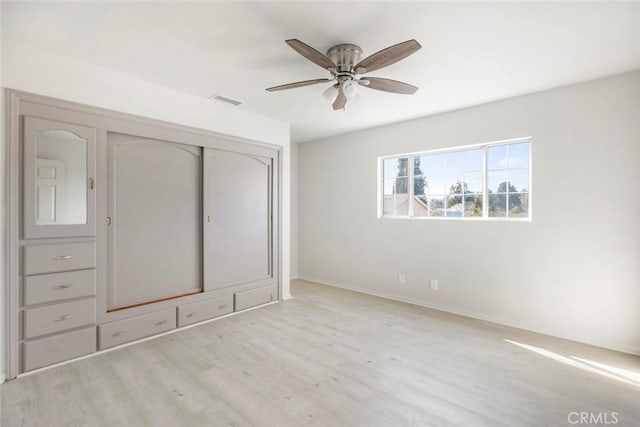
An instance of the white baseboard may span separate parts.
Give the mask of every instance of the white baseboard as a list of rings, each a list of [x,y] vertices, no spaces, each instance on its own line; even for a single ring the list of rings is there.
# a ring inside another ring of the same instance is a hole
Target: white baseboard
[[[338,288],[374,296],[423,307],[439,311],[475,319],[509,327],[568,340],[625,353],[640,355],[640,348],[619,343],[605,341],[594,337],[577,337],[565,336],[553,332],[542,330],[515,322],[510,321],[439,304],[428,302],[411,300],[400,296],[381,292],[373,291],[369,289],[349,284],[345,284],[317,278],[307,277],[301,276],[297,279]]]
[[[0,384],[4,383],[6,379],[6,374],[2,373],[4,374],[0,374]]]

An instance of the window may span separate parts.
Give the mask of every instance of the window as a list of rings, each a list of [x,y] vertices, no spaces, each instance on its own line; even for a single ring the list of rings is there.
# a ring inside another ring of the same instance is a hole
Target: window
[[[401,217],[405,218],[436,217],[470,219],[489,219],[493,218],[514,219],[530,219],[530,139],[522,139],[515,141],[494,143],[443,151],[435,151],[385,157],[381,159],[382,190],[381,199],[381,217]]]
[[[409,194],[408,190],[409,184],[408,161],[407,157],[400,158],[388,159],[384,161],[383,202],[383,214],[387,216],[405,216],[409,214]]]

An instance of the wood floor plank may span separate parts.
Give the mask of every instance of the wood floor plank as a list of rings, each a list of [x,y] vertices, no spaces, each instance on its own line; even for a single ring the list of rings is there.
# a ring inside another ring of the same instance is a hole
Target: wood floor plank
[[[268,306],[23,377],[0,386],[2,426],[313,426],[567,426],[569,412],[618,413],[619,425],[640,426],[640,358],[424,308],[301,281],[292,282],[293,299]]]

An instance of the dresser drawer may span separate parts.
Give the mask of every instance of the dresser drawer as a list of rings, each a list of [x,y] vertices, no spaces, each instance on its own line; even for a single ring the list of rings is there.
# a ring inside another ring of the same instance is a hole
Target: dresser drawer
[[[176,312],[175,307],[161,311],[118,321],[99,326],[98,332],[99,338],[99,347],[101,350],[131,341],[171,330],[176,328]]]
[[[96,270],[83,270],[77,271],[58,273],[54,273],[32,276],[28,276],[24,278],[24,305],[30,305],[61,300],[87,296],[93,296],[96,292]]]
[[[96,302],[95,298],[90,298],[82,300],[57,304],[34,308],[24,310],[24,330],[26,339],[91,324],[95,324],[96,320]]]
[[[236,293],[235,296],[235,310],[237,311],[273,301],[277,300],[277,285],[274,284],[269,286]]]
[[[27,342],[23,343],[23,371],[28,371],[95,352],[96,350],[96,327],[88,328]]]
[[[24,275],[30,275],[63,271],[95,268],[96,264],[96,251],[95,242],[53,244],[25,246]]]
[[[233,295],[230,295],[189,304],[178,307],[178,327],[184,326],[227,314],[234,312],[233,311]]]

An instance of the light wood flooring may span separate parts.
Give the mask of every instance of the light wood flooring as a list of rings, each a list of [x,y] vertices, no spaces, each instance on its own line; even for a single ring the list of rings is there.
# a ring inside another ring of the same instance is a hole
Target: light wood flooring
[[[332,426],[541,426],[570,425],[567,418],[570,412],[617,413],[618,425],[640,426],[640,376],[640,358],[370,296],[296,280],[292,285],[293,299],[20,378],[1,385],[1,426]]]

